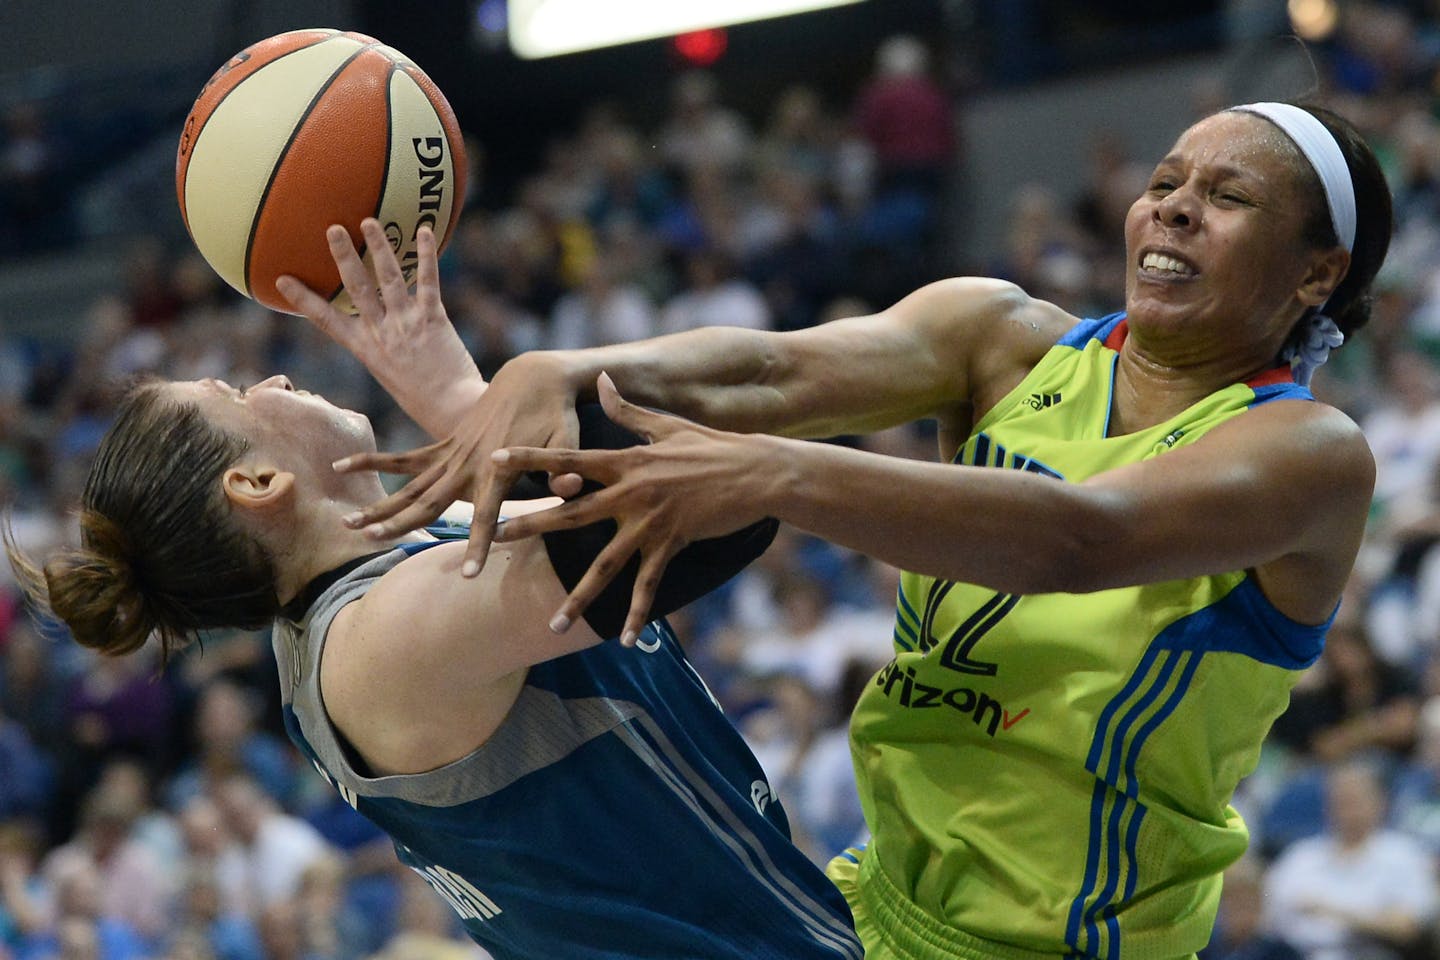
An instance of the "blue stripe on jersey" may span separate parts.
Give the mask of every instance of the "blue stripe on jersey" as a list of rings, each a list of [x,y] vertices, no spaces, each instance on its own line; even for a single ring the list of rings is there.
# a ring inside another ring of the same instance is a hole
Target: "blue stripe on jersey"
[[[1325,636],[1334,620],[1338,607],[1323,624],[1307,625],[1296,622],[1277,609],[1264,595],[1254,577],[1248,576],[1217,602],[1173,623],[1157,636],[1156,643],[1167,649],[1236,653],[1266,664],[1290,670],[1302,670],[1313,664],[1321,653]]]
[[[921,619],[905,595],[902,587],[897,592],[897,604],[896,625],[893,637],[896,644],[906,651],[913,651],[920,642],[919,626]]]
[[[1114,398],[1115,394],[1115,380],[1119,356],[1118,351],[1110,359],[1110,368],[1106,395],[1111,399],[1107,408],[1105,420],[1100,437],[1110,437],[1109,429],[1115,406]]]
[[[1102,710],[1086,766],[1097,776],[1092,799],[1086,866],[1081,888],[1070,908],[1065,940],[1082,957],[1101,957],[1100,920],[1105,924],[1105,957],[1119,958],[1120,933],[1115,908],[1133,896],[1137,880],[1137,841],[1146,808],[1139,800],[1137,762],[1146,741],[1174,711],[1189,688],[1204,651],[1167,649],[1157,639],[1147,650],[1126,685]],[[1102,855],[1105,869],[1104,886],[1096,893]],[[1147,720],[1140,721],[1168,689],[1169,693]],[[1124,707],[1124,713],[1111,731],[1111,723]],[[1116,900],[1123,877],[1123,894]]]
[[[1113,900],[1122,874],[1126,867],[1121,854],[1121,841],[1124,812],[1139,791],[1126,764],[1123,779],[1121,762],[1127,738],[1132,727],[1168,686],[1178,658],[1167,653],[1155,677],[1124,714],[1110,737],[1109,762],[1102,780],[1113,789],[1106,792],[1112,804],[1110,816],[1106,819],[1104,838],[1106,873],[1105,885],[1085,912],[1085,928],[1092,947],[1099,942],[1094,920],[1101,910]],[[1091,837],[1092,844],[1098,838]]]
[[[1274,400],[1286,399],[1307,400],[1313,400],[1314,396],[1310,389],[1292,381],[1283,381],[1278,383],[1270,384],[1253,388],[1254,396],[1250,404],[1252,408]]]
[[[1118,311],[1099,318],[1083,319],[1068,331],[1057,341],[1057,345],[1083,349],[1086,343],[1092,339],[1104,340],[1125,317],[1124,311]]]
[[[1234,653],[1289,670],[1301,670],[1317,660],[1334,614],[1322,625],[1298,624],[1273,607],[1252,577],[1245,578],[1217,602],[1174,622],[1156,637],[1119,693],[1101,710],[1086,767],[1097,776],[1091,807],[1090,838],[1081,890],[1071,905],[1065,941],[1083,957],[1101,957],[1099,921],[1105,922],[1105,957],[1118,957],[1120,935],[1115,907],[1133,897],[1137,882],[1137,841],[1146,808],[1139,801],[1138,761],[1147,739],[1176,711],[1206,653]],[[1140,721],[1168,688],[1168,694],[1147,720]],[[1106,877],[1103,888],[1096,892],[1103,857]],[[1123,894],[1115,899],[1123,875]]]

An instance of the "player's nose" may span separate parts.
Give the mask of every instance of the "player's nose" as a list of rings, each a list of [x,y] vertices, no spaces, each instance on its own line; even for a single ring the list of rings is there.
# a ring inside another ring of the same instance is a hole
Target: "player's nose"
[[[270,388],[276,388],[294,392],[294,387],[290,380],[285,375],[281,374],[270,377],[255,385],[251,390]]]

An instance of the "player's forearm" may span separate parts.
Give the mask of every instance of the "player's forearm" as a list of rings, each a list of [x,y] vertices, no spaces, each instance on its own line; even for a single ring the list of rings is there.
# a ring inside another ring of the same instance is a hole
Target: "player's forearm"
[[[430,437],[437,440],[450,436],[488,387],[466,353],[447,364],[437,364],[434,370],[412,369],[392,363],[389,367],[373,361],[367,365],[380,384],[402,410]]]
[[[600,373],[607,371],[628,399],[719,428],[744,432],[783,431],[795,412],[789,409],[776,378],[780,361],[773,334],[738,328],[712,327],[653,339],[592,349],[553,352],[534,360],[547,366],[582,401],[595,399],[595,383]]]
[[[1104,585],[1093,582],[1086,559],[1124,539],[1123,522],[1103,497],[1075,485],[1030,473],[924,463],[877,455],[829,444],[758,437],[746,441],[768,446],[756,451],[746,489],[736,493],[760,510],[825,539],[908,570],[1018,593],[1094,590]]]
[[[404,403],[396,398],[402,408],[432,439],[443,439],[451,435],[487,388],[487,384],[477,376],[472,379],[467,379],[446,385],[436,385],[434,389],[413,394]]]
[[[798,331],[772,332],[733,328],[706,328],[657,339],[590,350],[555,353],[545,361],[560,370],[565,383],[591,397],[598,373],[608,372],[623,396],[633,401],[675,413],[716,428],[745,433],[763,432],[795,437],[819,437],[868,432],[926,417],[967,418],[972,393],[971,370],[1003,369],[1035,351],[1034,339],[1049,344],[1060,311],[1031,300],[1012,285],[976,278],[957,278],[930,284],[880,313],[836,320]]]

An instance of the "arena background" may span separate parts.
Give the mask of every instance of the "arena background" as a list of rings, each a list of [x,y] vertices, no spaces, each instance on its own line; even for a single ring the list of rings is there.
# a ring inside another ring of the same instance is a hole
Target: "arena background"
[[[0,15],[0,487],[22,543],[36,551],[74,537],[69,510],[121,379],[138,372],[242,378],[274,369],[372,415],[385,447],[413,444],[417,433],[356,367],[295,319],[266,314],[218,284],[190,250],[172,193],[178,128],[200,83],[233,51],[275,32],[320,24],[370,33],[410,54],[444,89],[474,146],[476,180],[443,270],[452,315],[487,372],[525,348],[590,343],[731,318],[786,329],[885,304],[925,281],[964,272],[1004,276],[1086,315],[1120,306],[1119,221],[1153,162],[1192,119],[1227,103],[1318,94],[1361,126],[1384,161],[1397,198],[1397,233],[1371,327],[1320,375],[1316,391],[1363,425],[1381,465],[1371,533],[1325,657],[1310,673],[1237,800],[1255,834],[1207,958],[1289,955],[1275,941],[1289,938],[1308,960],[1434,957],[1440,829],[1440,621],[1440,383],[1440,3],[1333,0],[1192,0],[1155,6],[1071,0],[884,0],[728,28],[717,60],[668,38],[531,62],[508,52],[504,0],[260,0],[4,0]],[[263,634],[216,635],[157,679],[152,661],[101,662],[81,654],[55,624],[26,617],[7,571],[0,571],[0,960],[161,957],[227,960],[476,955],[376,837],[296,762],[278,727],[273,670]],[[800,842],[820,861],[860,830],[842,732],[854,686],[885,660],[894,571],[789,531],[752,571],[678,618],[695,659],[787,798]],[[936,127],[914,155],[877,140],[865,109],[876,88],[897,78],[942,97],[953,136]],[[1346,831],[1416,851],[1422,868],[1365,857],[1296,878],[1297,853]],[[1300,918],[1265,909],[1261,890],[1301,882],[1327,911]],[[924,425],[846,442],[905,456],[931,457]],[[1405,942],[1364,932],[1348,909],[1399,919]],[[687,135],[714,138],[719,165],[695,159]],[[676,104],[680,90],[699,98],[689,117]]]

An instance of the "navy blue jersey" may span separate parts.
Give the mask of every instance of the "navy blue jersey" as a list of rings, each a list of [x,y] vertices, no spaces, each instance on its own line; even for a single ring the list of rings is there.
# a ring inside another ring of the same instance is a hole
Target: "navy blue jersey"
[[[429,773],[370,778],[355,769],[352,753],[326,719],[319,690],[318,666],[327,628],[340,608],[363,595],[383,574],[427,543],[398,548],[365,562],[327,587],[297,624],[279,620],[273,638],[281,676],[286,728],[297,745],[350,804],[392,836],[399,859],[417,871],[457,910],[470,934],[499,960],[515,958],[713,960],[860,960],[862,952],[843,896],[791,842],[786,816],[758,763],[683,655],[675,636],[662,620],[649,624],[632,649],[611,641],[531,667],[517,701],[487,743],[465,757]]]

